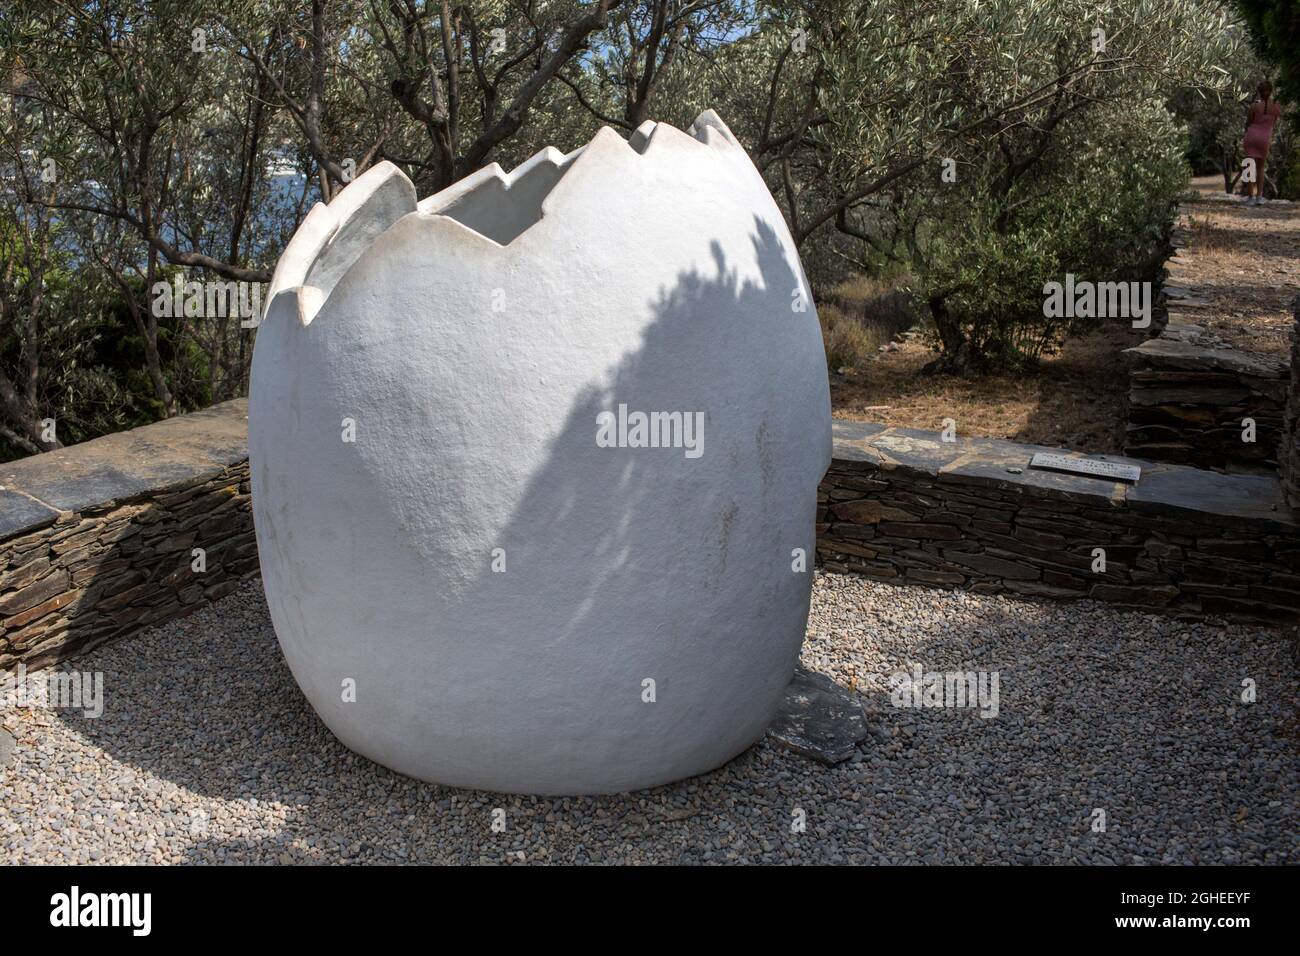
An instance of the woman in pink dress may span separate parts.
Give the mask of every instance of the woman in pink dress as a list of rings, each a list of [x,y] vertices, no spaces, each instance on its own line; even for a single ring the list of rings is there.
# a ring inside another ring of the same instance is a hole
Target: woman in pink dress
[[[1257,205],[1261,202],[1260,188],[1275,124],[1281,113],[1280,105],[1270,97],[1273,90],[1270,81],[1264,80],[1257,88],[1259,98],[1249,107],[1242,151],[1246,157],[1254,160],[1254,181],[1247,183],[1248,198],[1246,204]]]

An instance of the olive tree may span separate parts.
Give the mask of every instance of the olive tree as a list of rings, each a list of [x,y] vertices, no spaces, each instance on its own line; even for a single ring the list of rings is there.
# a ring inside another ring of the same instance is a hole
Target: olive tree
[[[1157,124],[1128,132],[1144,145],[1168,134],[1158,115],[1138,108],[1182,85],[1221,86],[1224,76],[1213,68],[1241,43],[1226,9],[1208,0],[1118,0],[1100,4],[1069,0],[794,0],[774,5],[765,29],[779,36],[763,123],[755,148],[781,197],[797,242],[804,245],[828,227],[889,257],[904,243],[908,268],[924,277],[931,249],[943,249],[945,236],[978,222],[993,245],[1019,235],[1026,217],[1045,213],[1032,199],[1048,168],[1063,169],[1077,143],[1100,136],[1119,104]],[[978,357],[980,337],[969,334],[977,315],[954,312],[972,274],[969,269],[953,272],[951,283],[920,282],[948,364],[963,365]]]

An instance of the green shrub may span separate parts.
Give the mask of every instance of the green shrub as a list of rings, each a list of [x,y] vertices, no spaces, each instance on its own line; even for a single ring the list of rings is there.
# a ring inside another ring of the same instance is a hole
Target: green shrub
[[[919,307],[927,309],[944,346],[946,363],[958,371],[992,365],[1014,368],[1032,363],[1084,320],[1046,318],[1043,313],[1045,282],[1063,282],[1068,272],[1081,281],[1155,281],[1168,249],[1167,238],[1187,176],[1179,130],[1161,106],[1151,104],[1136,108],[1120,105],[1091,113],[1088,125],[1065,133],[1033,176],[1024,176],[1004,198],[995,189],[1002,169],[994,162],[956,184],[943,215],[918,245],[914,287]]]

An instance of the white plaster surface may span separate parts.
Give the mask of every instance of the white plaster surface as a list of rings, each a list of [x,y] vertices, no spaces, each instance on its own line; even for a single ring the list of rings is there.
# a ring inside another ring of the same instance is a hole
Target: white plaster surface
[[[418,204],[404,175],[389,163],[376,166],[307,218],[281,259],[254,354],[249,419],[254,510],[265,589],[281,647],[299,685],[329,728],[350,748],[401,773],[449,785],[543,794],[614,792],[657,785],[712,769],[746,749],[769,724],[796,662],[808,613],[817,485],[832,455],[825,355],[807,284],[779,210],[743,150],[715,114],[707,111],[688,132],[649,122],[627,142],[608,128],[568,157],[547,149],[510,175],[493,166]],[[632,411],[704,413],[703,450],[597,447],[597,416],[622,404]],[[807,554],[808,571],[791,571],[795,548]],[[356,421],[356,442],[341,440],[345,417]],[[494,548],[505,551],[506,572],[492,572]],[[655,681],[655,703],[643,702],[645,680]],[[344,701],[347,680],[355,681],[356,702]]]

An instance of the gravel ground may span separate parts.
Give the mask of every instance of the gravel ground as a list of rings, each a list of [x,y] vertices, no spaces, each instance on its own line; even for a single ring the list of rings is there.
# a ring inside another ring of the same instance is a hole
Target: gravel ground
[[[298,692],[280,656],[257,581],[191,617],[87,654],[71,666],[104,673],[105,714],[92,720],[62,709],[0,709],[0,722],[17,739],[8,767],[0,767],[0,863],[115,862],[416,862],[1275,863],[1300,863],[1298,699],[1290,642],[1276,631],[1124,613],[1091,602],[1047,605],[960,593],[891,587],[852,577],[818,575],[804,662],[860,693],[872,732],[850,761],[831,769],[763,742],[718,771],[675,785],[618,797],[541,799],[452,790],[405,779],[352,754],[331,737]],[[928,670],[974,669],[999,672],[999,713],[987,720],[971,709],[898,708],[891,703],[889,675],[918,663]],[[1257,702],[1241,703],[1243,678],[1255,681]],[[492,831],[494,807],[505,810],[505,832]],[[791,831],[802,810],[807,829]]]

